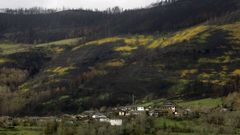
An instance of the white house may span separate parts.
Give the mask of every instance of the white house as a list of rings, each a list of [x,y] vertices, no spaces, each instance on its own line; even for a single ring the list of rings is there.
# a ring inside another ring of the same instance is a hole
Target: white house
[[[172,112],[176,112],[176,107],[174,106],[172,106],[171,109]]]
[[[145,111],[144,107],[137,107],[137,111]]]
[[[112,126],[121,126],[123,122],[122,119],[110,119],[109,121]]]
[[[167,109],[174,113],[175,111],[176,113],[176,105],[173,103],[169,101],[168,101],[164,103],[163,108],[163,109]]]
[[[105,122],[110,123],[111,126],[121,126],[123,122],[122,119],[112,119],[104,118],[100,118],[100,122]]]
[[[121,111],[119,111],[119,116],[125,116],[125,113],[127,112]]]

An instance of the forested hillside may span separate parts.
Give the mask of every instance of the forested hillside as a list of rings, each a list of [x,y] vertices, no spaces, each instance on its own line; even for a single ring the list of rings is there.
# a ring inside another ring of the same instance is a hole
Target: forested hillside
[[[148,33],[170,31],[174,31],[178,29],[192,26],[234,11],[239,9],[239,0],[168,0],[153,4],[147,8],[123,11],[117,7],[102,12],[98,11],[84,10],[69,10],[58,12],[46,10],[46,11],[37,8],[30,9],[25,11],[24,9],[14,10],[8,10],[4,13],[0,13],[0,38],[22,43],[40,43],[67,38],[80,37],[85,37],[90,40],[92,39],[122,34],[137,33]]]
[[[2,35],[0,46],[0,113],[9,115],[14,114],[43,115],[47,114],[74,113],[90,109],[128,104],[132,102],[132,94],[136,97],[138,102],[143,103],[160,98],[180,98],[184,100],[227,96],[229,93],[240,90],[240,27],[239,4],[238,0],[179,0],[174,1],[158,3],[148,8],[121,12],[97,12],[80,10],[74,11],[66,11],[43,14],[18,14],[6,13],[0,15],[0,31]],[[55,41],[49,42],[56,39],[63,39]],[[21,21],[15,21],[16,17]]]

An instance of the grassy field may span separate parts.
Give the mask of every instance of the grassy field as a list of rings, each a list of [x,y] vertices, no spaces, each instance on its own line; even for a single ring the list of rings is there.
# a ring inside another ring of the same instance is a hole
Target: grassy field
[[[79,41],[82,39],[80,38],[74,38],[70,39],[67,39],[56,41],[51,42],[47,43],[40,44],[36,45],[36,47],[35,48],[47,51],[48,53],[55,54],[60,54],[67,50],[67,49],[75,46],[78,45]]]
[[[40,135],[41,133],[41,129],[36,127],[15,127],[12,129],[13,128],[9,129],[6,129],[0,128],[0,135]]]
[[[208,110],[213,109],[219,107],[223,105],[223,99],[221,98],[202,98],[204,99],[188,100],[176,100],[174,99],[169,101],[171,101],[177,104],[177,106],[190,109],[195,110]],[[159,106],[163,105],[166,100],[167,99],[162,98],[162,99],[153,100],[148,102],[143,103],[139,103],[140,106],[146,106],[144,107],[151,106]]]
[[[154,128],[160,129],[164,130],[162,131],[171,135],[193,135],[196,133],[193,133],[192,129],[193,129],[195,125],[196,127],[196,123],[193,122],[195,121],[187,120],[175,120],[167,118],[156,118],[154,121],[154,126],[155,126]],[[172,131],[170,132],[167,130],[171,129]]]
[[[37,47],[51,46],[58,45],[58,46],[65,45],[74,45],[78,44],[79,40],[81,40],[81,38],[73,38],[71,39],[67,39],[55,41],[46,43],[38,44]]]
[[[0,43],[0,50],[1,54],[8,55],[8,54],[12,54],[17,52],[21,52],[26,50],[32,47],[31,46],[31,45],[18,44],[12,43]]]
[[[195,100],[189,101],[183,101],[179,103],[178,104],[183,107],[192,109],[196,110],[197,109],[203,109],[201,110],[208,109],[212,109],[218,107],[220,107],[223,103],[223,102],[222,98],[206,98],[204,99]]]

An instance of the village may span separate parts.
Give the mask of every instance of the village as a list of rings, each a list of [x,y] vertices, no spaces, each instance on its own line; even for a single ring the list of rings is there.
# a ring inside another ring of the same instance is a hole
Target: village
[[[34,116],[36,117],[26,117],[20,118],[16,117],[4,116],[0,117],[0,126],[3,127],[9,127],[14,126],[19,123],[23,123],[23,124],[28,126],[35,125],[39,126],[43,125],[47,122],[51,121],[59,123],[64,122],[65,124],[72,125],[77,123],[80,122],[84,123],[84,122],[88,123],[95,122],[107,123],[111,125],[112,126],[121,126],[124,124],[124,120],[129,118],[133,118],[139,116],[144,116],[156,118],[161,117],[170,117],[174,119],[177,119],[186,117],[190,117],[195,113],[190,109],[185,109],[170,101],[165,101],[162,106],[156,107],[148,106],[146,107],[138,105],[125,106],[115,107],[110,109],[112,110],[108,111],[96,111],[90,110],[82,112],[84,113],[73,115],[65,114],[61,116],[56,116],[40,117]]]

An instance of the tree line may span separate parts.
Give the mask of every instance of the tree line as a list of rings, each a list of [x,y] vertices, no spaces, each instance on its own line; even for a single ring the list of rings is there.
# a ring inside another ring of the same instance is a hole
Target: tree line
[[[136,33],[150,33],[158,31],[162,32],[165,31],[172,31],[204,22],[211,18],[218,17],[228,12],[231,12],[239,9],[239,1],[235,0],[182,0],[168,0],[152,4],[148,8],[144,8],[129,10],[124,10],[118,7],[110,8],[104,11],[76,9],[68,9],[58,12],[54,9],[44,9],[40,8],[24,9],[19,9],[15,10],[11,9],[7,9],[5,13],[0,13],[0,38],[17,42],[30,43],[39,43],[51,41],[65,38],[80,37],[103,37],[121,34]]]

